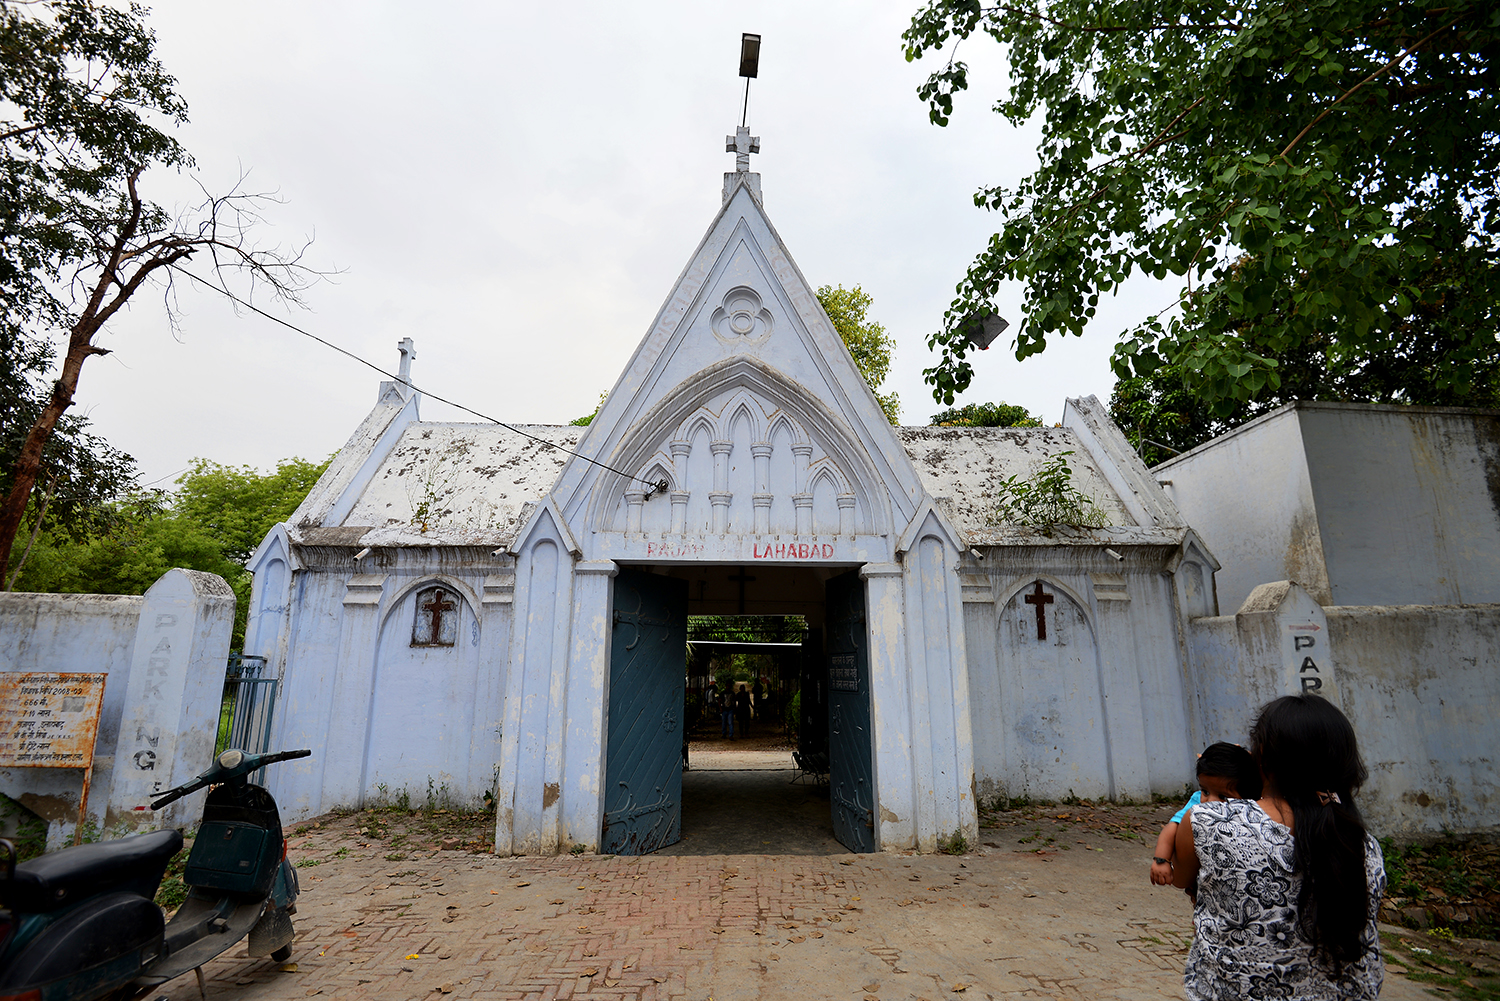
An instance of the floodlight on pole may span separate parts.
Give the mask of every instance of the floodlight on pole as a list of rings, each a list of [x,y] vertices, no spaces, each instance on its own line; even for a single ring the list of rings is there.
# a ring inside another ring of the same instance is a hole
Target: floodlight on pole
[[[982,309],[971,313],[963,320],[960,326],[969,344],[979,350],[988,350],[989,346],[1009,327],[1009,322],[991,309]]]
[[[742,41],[740,58],[739,75],[746,79],[744,105],[742,112],[742,128],[747,124],[748,108],[749,80],[758,77],[758,65],[761,35],[752,33],[742,33]]]

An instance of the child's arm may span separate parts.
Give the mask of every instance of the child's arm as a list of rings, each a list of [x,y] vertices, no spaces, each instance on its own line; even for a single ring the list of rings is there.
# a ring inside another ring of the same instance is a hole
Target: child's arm
[[[1179,824],[1173,820],[1164,826],[1157,840],[1150,872],[1153,885],[1169,885],[1172,881],[1172,861],[1175,854],[1175,843]]]
[[[1184,889],[1188,888],[1198,874],[1199,864],[1193,830],[1193,816],[1190,811],[1179,825],[1176,840],[1176,861],[1173,868],[1173,885]]]

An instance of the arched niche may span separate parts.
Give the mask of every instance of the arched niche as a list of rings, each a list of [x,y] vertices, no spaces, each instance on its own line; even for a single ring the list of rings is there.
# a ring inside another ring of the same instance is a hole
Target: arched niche
[[[1062,584],[1044,577],[1030,581],[1015,590],[1004,603],[998,621],[998,655],[1000,704],[1005,706],[1005,719],[990,721],[1005,728],[1000,742],[1009,780],[1007,795],[1052,800],[1068,798],[1109,799],[1114,793],[1107,713],[1095,632],[1085,603]]]
[[[450,578],[432,575],[406,585],[385,608],[378,641],[363,769],[362,794],[366,802],[396,801],[404,791],[413,804],[424,804],[429,792],[461,804],[476,805],[484,786],[474,784],[470,761],[482,634],[471,589]],[[436,590],[444,592],[444,603],[455,606],[441,613],[453,622],[453,644],[415,642],[414,629],[422,600]]]
[[[809,392],[751,358],[735,358],[704,371],[666,395],[612,453],[606,464],[647,480],[655,466],[670,470],[673,490],[646,496],[640,524],[681,524],[688,534],[811,532],[822,534],[885,534],[891,527],[890,501],[862,443]],[[588,524],[600,531],[630,531],[634,523],[630,494],[645,489],[639,481],[602,468],[586,507]],[[813,515],[814,487],[828,496],[822,518]],[[652,521],[651,506],[680,507],[681,515],[662,514]]]

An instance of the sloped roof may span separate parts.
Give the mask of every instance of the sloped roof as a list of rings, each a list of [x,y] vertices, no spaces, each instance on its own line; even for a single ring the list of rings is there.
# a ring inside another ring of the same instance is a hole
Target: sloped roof
[[[396,444],[381,461],[339,525],[293,527],[293,540],[307,544],[414,547],[423,546],[504,546],[510,544],[535,505],[554,484],[569,455],[500,426],[468,423],[412,423],[403,429]],[[1095,501],[1111,525],[1131,529],[1136,524],[1072,428],[999,428],[901,427],[895,431],[926,488],[959,530],[975,545],[1018,543],[1029,532],[997,524],[992,517],[998,484],[1010,475],[1028,476],[1053,456],[1068,451],[1074,486]],[[586,429],[577,426],[523,425],[519,429],[553,445],[574,448]],[[1048,536],[1045,545],[1067,541]]]

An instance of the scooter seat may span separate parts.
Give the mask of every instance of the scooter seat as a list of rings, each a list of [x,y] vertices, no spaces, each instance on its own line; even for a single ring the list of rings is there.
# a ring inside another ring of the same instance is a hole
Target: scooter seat
[[[169,860],[182,848],[183,836],[178,830],[165,830],[130,836],[122,839],[70,847],[18,864],[11,880],[0,880],[0,903],[20,913],[49,912],[69,906],[80,898],[115,891],[135,893],[146,898],[153,898]]]

